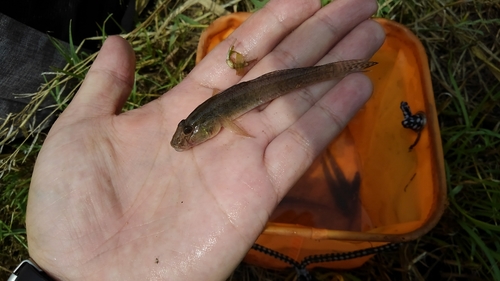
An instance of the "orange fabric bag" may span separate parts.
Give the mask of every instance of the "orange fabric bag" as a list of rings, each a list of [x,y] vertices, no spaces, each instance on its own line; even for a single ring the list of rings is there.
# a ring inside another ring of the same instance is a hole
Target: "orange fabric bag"
[[[316,160],[311,167],[289,192],[276,209],[256,243],[291,257],[298,261],[309,255],[313,255],[360,250],[393,242],[409,241],[423,235],[436,225],[446,206],[446,188],[444,166],[438,122],[426,54],[419,40],[404,26],[385,19],[375,19],[386,29],[386,41],[372,59],[380,63],[366,73],[374,84],[373,96],[342,132]],[[197,62],[242,23],[251,14],[247,13],[237,13],[217,19],[202,35],[198,47]],[[417,145],[410,152],[409,148],[417,137],[417,133],[402,126],[403,115],[400,108],[401,101],[407,101],[413,112],[424,111],[427,121]],[[290,265],[252,249],[244,260],[250,263],[270,268],[284,268]],[[367,256],[350,260],[322,263],[320,267],[341,268],[352,268],[360,266],[371,257]]]

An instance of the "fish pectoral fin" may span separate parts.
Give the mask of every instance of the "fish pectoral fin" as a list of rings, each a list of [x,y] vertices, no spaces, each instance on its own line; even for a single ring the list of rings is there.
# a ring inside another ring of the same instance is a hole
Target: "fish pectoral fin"
[[[244,129],[236,123],[237,122],[229,119],[224,119],[222,123],[222,126],[228,129],[234,133],[247,137],[252,137],[253,139],[253,136],[251,135]]]
[[[214,88],[212,93],[212,97],[213,96],[217,95],[220,91],[219,89]]]

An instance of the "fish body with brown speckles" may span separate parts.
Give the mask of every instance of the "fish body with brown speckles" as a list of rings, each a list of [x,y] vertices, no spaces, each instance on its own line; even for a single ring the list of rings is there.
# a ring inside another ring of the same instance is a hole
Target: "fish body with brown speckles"
[[[237,125],[234,120],[249,111],[257,107],[292,91],[296,89],[303,88],[320,82],[343,77],[350,73],[362,71],[378,63],[366,60],[346,60],[318,66],[279,70],[265,74],[255,79],[237,84],[210,98],[201,104],[185,119],[180,122],[171,142],[171,146],[178,151],[184,151],[208,140],[218,134],[221,128],[225,127],[241,135],[250,136],[245,130]]]

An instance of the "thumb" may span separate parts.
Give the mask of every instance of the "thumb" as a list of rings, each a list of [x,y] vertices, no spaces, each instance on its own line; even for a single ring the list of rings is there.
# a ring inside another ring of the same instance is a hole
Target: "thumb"
[[[135,58],[134,52],[128,42],[119,36],[110,36],[104,43],[95,61],[86,76],[82,85],[63,115],[67,118],[70,116],[74,118],[79,119],[118,114],[130,93],[134,82]]]

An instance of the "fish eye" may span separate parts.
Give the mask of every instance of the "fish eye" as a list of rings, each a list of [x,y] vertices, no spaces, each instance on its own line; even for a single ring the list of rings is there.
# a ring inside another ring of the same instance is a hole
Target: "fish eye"
[[[187,125],[183,127],[183,132],[184,134],[188,134],[192,133],[193,129],[191,126]]]

